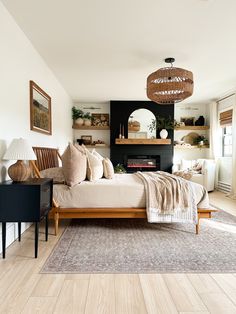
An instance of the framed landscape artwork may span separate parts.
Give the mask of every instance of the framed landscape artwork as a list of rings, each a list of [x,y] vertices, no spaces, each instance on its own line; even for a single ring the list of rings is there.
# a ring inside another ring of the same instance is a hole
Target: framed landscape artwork
[[[53,134],[52,133],[51,118],[51,97],[38,86],[35,82],[31,81],[30,82],[30,124],[31,130],[49,135]]]

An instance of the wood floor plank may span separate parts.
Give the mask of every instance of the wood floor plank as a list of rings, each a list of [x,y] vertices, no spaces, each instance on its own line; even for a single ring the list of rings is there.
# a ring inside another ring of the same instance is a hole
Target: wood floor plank
[[[236,307],[228,297],[223,293],[203,293],[202,295],[201,293],[201,298],[208,309],[210,313],[219,314],[235,314],[236,312]]]
[[[38,274],[32,274],[24,283],[20,285],[15,287],[17,289],[10,289],[10,290],[6,297],[2,300],[1,299],[0,308],[0,313],[4,313],[13,314],[20,313],[23,309],[29,298],[34,288],[40,277],[40,275]]]
[[[56,297],[30,297],[23,310],[21,313],[22,314],[52,314],[55,306],[56,301]]]
[[[33,297],[57,297],[59,294],[65,279],[65,275],[61,274],[47,274],[46,276],[44,275],[41,276],[31,295]]]
[[[203,293],[218,293],[222,292],[220,288],[212,277],[208,274],[188,274],[187,276],[193,286],[198,293],[198,294]]]
[[[116,314],[143,314],[147,313],[147,312],[140,282],[138,274],[115,274],[115,294]]]
[[[196,312],[179,312],[179,314],[210,314],[210,312],[206,311],[208,312],[204,311],[205,312],[199,311],[201,312],[198,311]]]
[[[55,314],[63,314],[68,313],[72,314],[79,313],[84,313],[85,309],[88,291],[89,281],[89,279],[75,279],[73,280],[65,280],[63,286],[59,295],[57,299],[56,304],[54,311]]]
[[[231,300],[236,306],[236,277],[232,274],[213,274],[211,275],[224,292]]]
[[[98,274],[92,274],[90,277],[88,291],[86,304],[85,311],[86,314],[98,314],[103,313],[103,314],[107,313],[108,314],[115,313],[115,302],[114,279],[114,274],[104,274],[106,275]]]
[[[165,314],[178,313],[168,289],[163,279],[161,274],[140,274],[139,276],[146,306],[146,307],[148,314]]]
[[[34,270],[33,272],[35,266],[34,261],[30,260],[31,261],[27,261],[17,262],[16,265],[9,274],[3,278],[0,279],[0,289],[1,293],[0,300],[0,304],[5,303],[9,300],[14,298],[18,293],[19,289],[21,289],[24,285],[34,273]]]
[[[66,274],[65,276],[65,280],[89,280],[90,278],[90,274]]]
[[[191,283],[186,274],[164,274],[163,277],[166,283],[171,294],[173,300],[179,312],[190,312],[207,311],[207,309]]]

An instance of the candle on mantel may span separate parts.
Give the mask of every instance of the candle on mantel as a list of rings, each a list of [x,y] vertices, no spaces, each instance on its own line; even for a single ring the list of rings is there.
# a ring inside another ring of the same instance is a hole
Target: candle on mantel
[[[120,122],[120,127],[119,138],[122,138],[122,132],[121,134],[122,130],[122,127]]]
[[[122,127],[122,138],[125,138],[124,133],[124,124]]]

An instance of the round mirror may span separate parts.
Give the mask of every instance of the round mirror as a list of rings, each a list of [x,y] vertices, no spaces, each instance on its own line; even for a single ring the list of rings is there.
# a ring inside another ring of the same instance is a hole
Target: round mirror
[[[128,124],[128,138],[156,138],[156,122],[155,124],[156,119],[154,114],[149,110],[147,109],[142,108],[134,111],[133,111],[129,117]]]

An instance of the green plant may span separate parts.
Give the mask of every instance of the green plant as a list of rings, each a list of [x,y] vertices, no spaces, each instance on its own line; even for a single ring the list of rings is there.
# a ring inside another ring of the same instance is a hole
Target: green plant
[[[126,173],[126,170],[124,166],[123,165],[123,164],[118,163],[114,168],[114,172],[117,173]]]
[[[79,109],[74,106],[72,108],[72,119],[75,120],[79,118],[83,118],[84,112],[80,109]]]
[[[152,119],[151,125],[150,123],[148,126],[148,127],[151,132],[157,129],[157,130],[166,129],[174,129],[174,120],[170,117],[172,116],[168,116],[168,118],[167,118],[160,116],[156,116],[156,119]]]
[[[194,139],[194,144],[200,144],[198,143],[203,142],[204,144],[208,143],[208,141],[205,136],[201,135],[200,135]]]
[[[85,119],[92,120],[92,114],[91,116],[90,112],[87,112],[83,114],[83,118]]]

